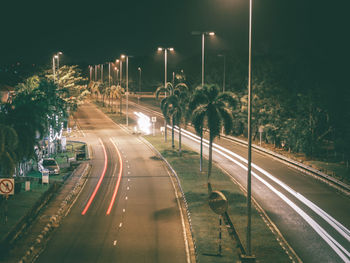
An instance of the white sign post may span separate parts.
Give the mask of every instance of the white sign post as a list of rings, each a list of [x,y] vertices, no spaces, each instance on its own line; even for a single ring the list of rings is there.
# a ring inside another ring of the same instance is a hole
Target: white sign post
[[[153,117],[151,118],[153,131],[153,136],[155,136],[155,129],[156,117]]]
[[[49,171],[47,170],[43,170],[42,173],[42,184],[49,184]]]

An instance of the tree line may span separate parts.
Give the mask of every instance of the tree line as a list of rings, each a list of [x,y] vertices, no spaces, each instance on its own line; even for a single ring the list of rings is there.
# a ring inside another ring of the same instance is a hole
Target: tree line
[[[57,139],[57,135],[61,133],[68,120],[70,114],[74,112],[88,93],[86,86],[87,79],[82,76],[81,71],[77,66],[64,66],[59,69],[54,77],[51,70],[44,70],[28,78],[24,81],[16,85],[14,93],[10,95],[6,102],[2,102],[0,106],[0,175],[3,177],[10,177],[17,171],[18,174],[20,164],[38,158],[38,151],[40,151],[44,139]]]

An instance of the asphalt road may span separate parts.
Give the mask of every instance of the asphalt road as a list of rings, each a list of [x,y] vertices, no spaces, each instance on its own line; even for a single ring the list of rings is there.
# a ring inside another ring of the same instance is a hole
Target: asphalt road
[[[269,156],[253,151],[252,161],[257,166],[252,168],[253,175],[252,180],[252,194],[298,255],[303,262],[350,262],[350,198],[340,193],[328,185],[282,163]],[[232,178],[246,188],[246,164],[242,158],[247,158],[247,148],[243,146],[224,139],[214,141],[229,151],[222,154],[222,150],[216,147],[217,151],[213,151],[213,160],[229,173]],[[154,100],[141,98],[141,104],[130,103],[130,112],[139,111],[149,116],[157,116],[156,129],[158,133],[160,126],[165,125],[160,113],[159,107],[155,107]],[[191,137],[182,136],[183,143],[199,152],[199,143],[194,141]],[[204,156],[208,155],[207,147],[204,147]],[[252,236],[254,249],[254,221]],[[171,134],[169,129],[167,138],[171,139]]]
[[[61,226],[56,230],[43,253],[38,257],[37,262],[188,262],[184,238],[182,222],[173,187],[166,169],[162,162],[155,158],[153,152],[135,136],[132,135],[119,126],[115,124],[102,113],[89,103],[79,107],[76,117],[85,135],[84,139],[92,148],[92,169],[86,184],[67,217],[63,221]],[[115,203],[111,203],[115,194]]]

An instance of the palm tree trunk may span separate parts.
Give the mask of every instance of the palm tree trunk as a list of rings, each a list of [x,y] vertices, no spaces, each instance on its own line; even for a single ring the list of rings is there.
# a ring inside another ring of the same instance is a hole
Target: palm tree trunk
[[[203,128],[201,128],[200,141],[200,172],[202,172],[202,161],[203,157],[202,159],[203,145]]]
[[[182,132],[180,125],[179,127],[179,153],[181,156],[181,134],[182,136],[181,132]]]
[[[172,148],[175,148],[174,141],[174,115],[172,118]]]
[[[209,156],[208,171],[208,184],[209,182],[212,168],[212,146],[213,140],[212,136],[210,136],[209,143]]]
[[[120,114],[122,114],[122,96],[121,94],[120,101]]]
[[[167,121],[165,117],[164,122],[164,126],[165,130],[164,128],[165,138],[165,142],[167,142]]]

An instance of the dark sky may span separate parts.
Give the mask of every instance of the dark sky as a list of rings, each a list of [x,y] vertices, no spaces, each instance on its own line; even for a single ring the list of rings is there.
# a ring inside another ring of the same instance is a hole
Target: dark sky
[[[200,38],[190,35],[193,30],[214,30],[217,34],[216,40],[207,44],[208,49],[225,50],[236,50],[240,52],[246,52],[248,40],[248,0],[139,0],[108,1],[104,0],[88,1],[73,0],[69,1],[2,0],[0,6],[0,65],[18,62],[31,64],[49,62],[54,52],[63,51],[66,62],[86,62],[90,64],[100,63],[117,58],[122,52],[136,56],[151,55],[159,45],[174,47],[181,58],[200,51]],[[349,47],[346,41],[349,34],[348,3],[345,7],[345,1],[287,0],[253,0],[253,22],[254,48],[271,51],[282,49],[293,49],[302,52],[320,48],[324,54],[339,56]]]

